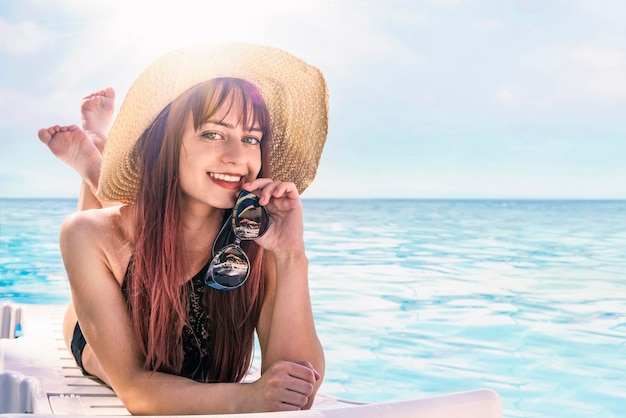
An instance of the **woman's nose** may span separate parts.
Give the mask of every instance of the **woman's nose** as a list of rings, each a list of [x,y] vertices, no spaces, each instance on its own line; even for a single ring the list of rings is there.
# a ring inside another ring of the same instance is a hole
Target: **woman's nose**
[[[221,157],[224,162],[234,164],[245,162],[245,156],[242,142],[233,138],[229,138],[223,143],[222,153]]]

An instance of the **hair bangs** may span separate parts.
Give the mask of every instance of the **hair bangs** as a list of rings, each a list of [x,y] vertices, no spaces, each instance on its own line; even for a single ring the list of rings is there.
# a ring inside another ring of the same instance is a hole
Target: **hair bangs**
[[[247,131],[260,127],[263,141],[269,139],[271,133],[270,126],[269,114],[261,95],[257,88],[251,83],[243,79],[231,78],[216,78],[205,83],[194,91],[195,98],[191,100],[191,108],[194,126],[196,130],[214,116],[218,109],[225,108],[224,118],[234,114],[238,123]]]

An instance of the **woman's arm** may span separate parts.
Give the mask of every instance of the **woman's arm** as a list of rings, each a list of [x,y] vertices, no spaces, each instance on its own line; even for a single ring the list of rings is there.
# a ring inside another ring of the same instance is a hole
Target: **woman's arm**
[[[266,266],[269,266],[266,281],[266,296],[258,328],[258,332],[262,355],[262,374],[277,362],[284,361],[295,363],[301,367],[309,369],[313,374],[313,388],[303,409],[309,409],[312,405],[316,393],[322,383],[325,367],[325,362],[322,346],[316,334],[308,288],[308,261],[304,253],[291,255],[283,254],[266,256]]]
[[[143,368],[143,359],[131,328],[130,319],[120,286],[113,272],[120,268],[111,264],[107,251],[120,251],[119,246],[111,245],[108,240],[115,240],[116,222],[112,222],[114,208],[79,212],[72,215],[63,223],[60,235],[60,244],[64,262],[71,286],[72,298],[81,327],[89,346],[105,374],[101,378],[109,383],[131,414],[164,414],[173,415],[248,412],[270,410],[270,403],[264,403],[263,392],[258,390],[258,384],[202,384],[186,378],[163,373],[147,371]],[[115,250],[105,250],[106,246],[118,248]]]
[[[262,352],[262,374],[277,362],[286,361],[295,363],[302,368],[308,368],[313,375],[313,387],[304,408],[310,408],[323,377],[325,365],[323,350],[316,332],[311,305],[308,280],[308,261],[305,252],[301,201],[293,183],[273,182],[265,185],[268,179],[254,181],[250,187],[258,185],[264,187],[260,193],[261,203],[267,205],[274,229],[258,240],[268,251],[265,260],[266,295],[257,331]]]

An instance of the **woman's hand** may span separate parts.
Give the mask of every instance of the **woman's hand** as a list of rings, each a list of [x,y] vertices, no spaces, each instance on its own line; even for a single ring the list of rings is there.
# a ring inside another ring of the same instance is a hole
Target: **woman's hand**
[[[313,396],[316,381],[320,379],[320,375],[308,361],[299,363],[288,361],[277,361],[268,368],[256,382],[249,384],[250,392],[243,407],[245,412],[300,410],[309,404],[309,397]]]
[[[308,285],[308,263],[304,244],[302,203],[296,187],[293,183],[274,181],[267,179],[257,179],[244,185],[244,189],[259,196],[261,205],[265,206],[270,216],[270,225],[267,233],[254,241],[267,250],[264,267],[266,289],[262,312],[257,325],[257,332],[261,349],[262,365],[262,377],[253,386],[258,392],[254,399],[263,402],[262,406],[271,410],[296,409],[309,409],[321,384],[324,371],[324,357],[322,348],[315,329]],[[296,359],[308,361],[292,362]]]
[[[273,181],[269,179],[257,179],[244,185],[244,189],[254,193],[260,198],[259,203],[267,208],[270,218],[270,226],[267,232],[261,237],[255,240],[260,246],[272,252],[293,251],[304,251],[302,203],[298,192],[294,183],[290,182]]]

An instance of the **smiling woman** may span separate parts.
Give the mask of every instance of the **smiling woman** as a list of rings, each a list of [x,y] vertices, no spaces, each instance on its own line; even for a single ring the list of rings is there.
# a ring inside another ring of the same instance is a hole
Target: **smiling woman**
[[[83,374],[97,377],[108,384],[132,414],[199,414],[305,410],[311,408],[324,375],[325,359],[314,323],[308,281],[308,259],[305,252],[301,194],[314,179],[328,130],[328,94],[324,77],[317,68],[278,48],[246,43],[210,44],[175,50],[158,59],[141,73],[126,95],[110,131],[101,122],[112,114],[113,90],[108,88],[87,97],[82,108],[85,129],[55,126],[38,131],[40,138],[56,155],[78,171],[91,186],[96,186],[95,203],[79,200],[79,210],[65,219],[59,235],[59,244],[73,296],[63,323],[65,343]],[[251,382],[246,380],[256,342],[260,353],[260,371]],[[92,157],[100,151],[92,137],[107,141],[100,159]],[[243,220],[241,214],[259,206],[260,216]],[[489,402],[501,409],[496,393],[486,392]],[[221,240],[220,231],[233,231],[233,239]]]
[[[310,409],[322,380],[325,365],[322,348],[315,330],[308,286],[308,264],[304,246],[301,193],[314,179],[328,130],[328,91],[321,71],[280,48],[248,43],[210,43],[172,50],[147,66],[132,84],[109,131],[115,94],[111,87],[85,97],[81,110],[84,128],[56,126],[39,130],[39,137],[54,154],[77,171],[85,181],[78,210],[64,221],[58,239],[73,297],[64,320],[65,343],[83,374],[97,377],[110,385],[129,411],[136,414],[183,414],[274,411]],[[242,243],[243,235],[230,234],[226,243],[219,239],[219,231],[238,230],[237,216],[229,215],[245,191],[255,196],[242,201],[263,207],[271,219],[264,233]],[[251,364],[255,337],[259,343],[261,356],[260,377],[251,384],[241,384]]]

